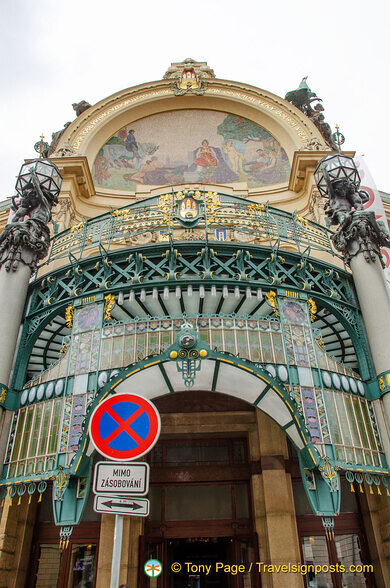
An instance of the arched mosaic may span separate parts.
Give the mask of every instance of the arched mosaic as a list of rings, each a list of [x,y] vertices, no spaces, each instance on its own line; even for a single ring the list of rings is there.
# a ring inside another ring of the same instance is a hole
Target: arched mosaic
[[[96,157],[93,168],[93,177],[95,185],[107,188],[134,191],[138,184],[151,185],[163,185],[178,184],[187,182],[228,184],[242,182],[246,182],[249,188],[253,188],[285,182],[289,179],[290,167],[287,155],[280,143],[264,128],[240,116],[208,110],[181,110],[153,115],[130,124],[120,130],[103,145]]]

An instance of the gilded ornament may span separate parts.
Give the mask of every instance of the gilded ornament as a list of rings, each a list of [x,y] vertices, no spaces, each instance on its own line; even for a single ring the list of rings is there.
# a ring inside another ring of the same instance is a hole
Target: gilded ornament
[[[279,316],[278,306],[277,301],[277,296],[275,291],[270,291],[266,293],[266,295],[269,305],[273,308],[275,315],[275,316]]]
[[[309,307],[310,318],[311,322],[314,322],[316,318],[317,308],[315,301],[313,299],[309,298],[308,301],[308,309]]]
[[[215,76],[213,70],[208,66],[206,62],[197,62],[190,58],[189,58],[179,63],[172,63],[165,74],[163,78],[171,80],[171,89],[174,94],[178,96],[188,93],[193,93],[197,95],[203,95],[207,88],[207,83],[206,79],[214,78]]]
[[[55,478],[53,483],[55,491],[54,500],[58,501],[62,501],[64,492],[68,485],[70,475],[64,472],[62,466],[59,466],[59,470]]]
[[[305,218],[300,216],[296,216],[295,219],[298,223],[306,227],[308,226],[308,219]]]
[[[61,355],[65,354],[68,350],[68,344],[64,343],[58,353],[60,355]]]
[[[69,304],[65,311],[65,319],[67,328],[70,330],[72,329],[74,316],[74,306]]]
[[[264,204],[257,204],[252,203],[248,204],[248,209],[250,213],[250,214],[254,215],[255,214],[261,214],[265,209],[265,208]]]
[[[335,467],[330,461],[328,456],[326,456],[322,463],[319,467],[319,471],[320,471],[323,478],[326,482],[330,488],[330,492],[336,492],[338,489],[338,475],[336,470],[340,469],[339,467]]]
[[[4,404],[6,399],[7,393],[7,389],[4,387],[2,387],[0,393],[0,403]]]
[[[334,540],[334,517],[322,517],[322,523],[325,530],[326,535],[329,541],[330,540]]]
[[[207,192],[204,197],[205,206],[207,217],[207,223],[213,223],[214,221],[220,206],[220,202],[219,198],[218,193],[214,192]]]
[[[173,214],[174,195],[171,193],[168,194],[160,195],[159,202],[156,208],[160,209],[163,215],[163,223],[169,226],[173,226]]]
[[[113,294],[109,294],[104,297],[105,298],[104,313],[104,320],[111,320],[111,311],[113,308],[115,304],[115,297]]]
[[[196,373],[201,369],[201,363],[199,359],[200,353],[194,348],[191,349],[181,348],[178,354],[177,368],[178,372],[182,374],[182,376],[185,386],[189,388],[193,386],[196,377]]]
[[[117,209],[111,212],[112,217],[117,218],[117,217],[123,219],[123,218],[127,218],[130,214],[130,210],[126,208],[127,209]]]
[[[79,224],[75,225],[70,228],[71,234],[74,234],[81,230],[84,225],[84,222],[80,222]]]

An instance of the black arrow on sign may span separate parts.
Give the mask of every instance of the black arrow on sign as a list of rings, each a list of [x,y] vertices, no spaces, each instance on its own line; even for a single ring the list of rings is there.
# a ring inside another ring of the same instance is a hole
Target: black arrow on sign
[[[109,500],[105,502],[102,502],[102,504],[110,508],[117,507],[126,508],[130,508],[133,510],[137,510],[143,507],[142,506],[142,505],[137,504],[133,502],[133,503],[128,504],[120,503],[115,502],[111,500]]]

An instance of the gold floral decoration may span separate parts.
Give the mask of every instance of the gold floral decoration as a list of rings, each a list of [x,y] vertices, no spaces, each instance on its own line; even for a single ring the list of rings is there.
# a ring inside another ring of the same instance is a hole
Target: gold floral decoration
[[[310,316],[311,323],[312,322],[314,322],[316,317],[317,309],[317,307],[315,302],[313,299],[309,298],[308,301],[308,305]]]
[[[111,320],[111,311],[113,308],[115,304],[115,297],[113,294],[109,294],[105,296],[104,315],[104,320]]]
[[[70,305],[66,308],[65,313],[65,319],[67,328],[71,330],[72,328],[74,316],[74,306],[72,305]]]
[[[220,206],[220,202],[219,198],[218,193],[214,192],[207,192],[205,195],[205,206],[207,217],[207,223],[213,223],[214,221]]]
[[[320,471],[324,480],[326,481],[330,488],[331,492],[336,492],[338,489],[338,475],[336,470],[340,469],[339,467],[335,467],[330,461],[328,456],[326,456],[322,463],[319,467],[319,471]]]
[[[159,202],[156,208],[160,209],[163,214],[163,222],[169,226],[173,226],[173,216],[172,212],[174,200],[174,195],[171,193],[168,194],[160,195]]]
[[[269,304],[273,309],[275,313],[275,316],[279,316],[278,306],[277,301],[277,296],[275,291],[271,291],[266,293],[266,296]]]
[[[58,501],[62,500],[64,492],[68,485],[70,475],[64,472],[62,466],[59,466],[59,470],[54,480],[55,495],[54,499]]]

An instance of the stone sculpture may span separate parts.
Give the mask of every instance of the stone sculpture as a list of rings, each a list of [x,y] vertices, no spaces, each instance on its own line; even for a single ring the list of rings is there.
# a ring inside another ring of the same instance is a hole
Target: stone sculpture
[[[337,150],[337,146],[332,136],[331,126],[326,122],[323,113],[324,109],[321,103],[322,99],[318,98],[315,92],[312,92],[306,81],[308,76],[305,76],[296,90],[288,91],[284,99],[288,101],[304,113],[317,127],[321,133],[327,145],[332,149]],[[315,106],[311,106],[313,102],[316,102]]]
[[[44,258],[47,254],[50,242],[50,234],[47,224],[52,218],[51,211],[53,206],[58,202],[58,198],[49,191],[41,186],[34,171],[32,169],[31,180],[23,189],[20,198],[12,197],[12,208],[15,212],[11,222],[7,224],[0,236],[0,267],[4,266],[7,271],[15,271],[21,261],[31,268],[32,273],[36,270],[38,261]]]
[[[384,267],[381,251],[381,247],[390,247],[390,235],[382,224],[376,220],[375,212],[364,208],[364,204],[369,201],[369,194],[363,190],[359,190],[360,178],[352,159],[343,155],[339,157],[340,163],[338,169],[334,164],[323,178],[327,177],[326,184],[316,182],[323,197],[328,198],[324,206],[325,214],[329,217],[331,225],[337,226],[336,231],[331,237],[336,249],[342,253],[348,265],[352,258],[361,252],[367,262],[375,261],[377,256]],[[338,156],[331,155],[322,160],[322,166],[326,171],[327,160],[335,160]],[[331,179],[329,173],[338,173],[340,177]],[[349,177],[340,175],[343,171],[350,174]],[[321,161],[317,170],[321,167]]]

